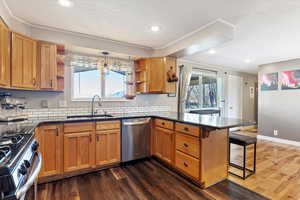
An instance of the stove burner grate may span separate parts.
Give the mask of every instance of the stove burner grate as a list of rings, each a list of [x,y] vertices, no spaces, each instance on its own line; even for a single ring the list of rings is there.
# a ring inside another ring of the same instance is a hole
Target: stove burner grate
[[[10,147],[8,146],[4,146],[0,147],[0,163],[6,158],[10,155],[11,151]]]

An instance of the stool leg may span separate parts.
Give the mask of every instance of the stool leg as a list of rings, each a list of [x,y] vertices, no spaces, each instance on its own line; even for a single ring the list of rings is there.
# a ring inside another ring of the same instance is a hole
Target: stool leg
[[[229,147],[228,156],[228,163],[232,162],[231,161],[230,158],[231,160],[230,156],[231,152],[231,143],[229,143]]]
[[[254,165],[253,168],[254,166],[253,171],[255,174],[256,170],[256,141],[254,144]]]
[[[243,157],[243,179],[245,179],[246,173],[246,146],[244,146]]]

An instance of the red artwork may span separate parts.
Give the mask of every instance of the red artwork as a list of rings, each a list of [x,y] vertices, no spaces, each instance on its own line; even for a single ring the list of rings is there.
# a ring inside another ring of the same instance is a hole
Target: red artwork
[[[281,76],[282,90],[295,89],[300,89],[300,70],[295,70],[291,71],[286,71],[281,73]]]

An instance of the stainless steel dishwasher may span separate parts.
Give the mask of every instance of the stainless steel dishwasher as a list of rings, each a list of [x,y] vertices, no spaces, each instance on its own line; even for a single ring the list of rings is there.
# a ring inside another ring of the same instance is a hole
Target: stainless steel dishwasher
[[[138,118],[134,119],[130,119],[122,120],[122,162],[126,162],[138,159],[144,158],[150,156],[150,128],[151,130],[150,122],[151,118]]]

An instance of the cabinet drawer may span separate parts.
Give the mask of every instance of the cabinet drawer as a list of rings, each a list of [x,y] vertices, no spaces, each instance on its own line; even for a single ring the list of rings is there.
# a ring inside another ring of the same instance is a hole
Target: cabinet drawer
[[[64,133],[74,133],[79,132],[92,131],[93,129],[93,122],[82,122],[80,123],[65,123],[64,126]]]
[[[199,160],[190,156],[179,151],[176,151],[175,158],[175,165],[176,167],[192,177],[196,179],[199,179]]]
[[[176,149],[188,154],[194,157],[199,158],[200,156],[200,143],[199,138],[193,137],[191,136],[178,133],[176,133]]]
[[[188,134],[193,136],[200,137],[200,131],[201,131],[200,127],[192,125],[185,124],[181,123],[176,123],[175,126],[175,130],[182,133]]]
[[[166,120],[159,119],[155,119],[155,126],[158,126],[164,128],[173,130],[174,128],[174,122]]]
[[[120,129],[120,121],[99,121],[101,122],[96,122],[96,130],[109,130],[116,129]]]

